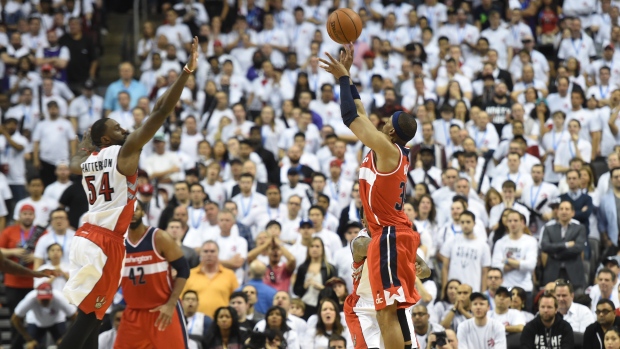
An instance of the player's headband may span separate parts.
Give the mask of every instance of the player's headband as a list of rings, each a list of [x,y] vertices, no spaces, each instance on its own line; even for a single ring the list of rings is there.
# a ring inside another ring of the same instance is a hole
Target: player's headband
[[[401,128],[399,124],[399,118],[402,113],[402,111],[398,111],[393,114],[392,119],[392,123],[396,133],[402,141],[409,141],[412,137],[408,137],[404,131]]]

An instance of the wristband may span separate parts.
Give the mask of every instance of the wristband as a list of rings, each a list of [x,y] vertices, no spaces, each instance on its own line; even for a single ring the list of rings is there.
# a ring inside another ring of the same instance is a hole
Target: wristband
[[[191,74],[195,71],[194,70],[190,70],[187,66],[186,64],[183,69],[186,73]]]

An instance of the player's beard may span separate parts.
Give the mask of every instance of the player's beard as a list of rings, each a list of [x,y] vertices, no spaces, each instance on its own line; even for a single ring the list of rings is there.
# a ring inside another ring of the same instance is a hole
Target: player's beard
[[[139,227],[142,223],[142,219],[140,219],[134,222],[132,221],[129,226],[131,230],[132,229],[133,230]]]

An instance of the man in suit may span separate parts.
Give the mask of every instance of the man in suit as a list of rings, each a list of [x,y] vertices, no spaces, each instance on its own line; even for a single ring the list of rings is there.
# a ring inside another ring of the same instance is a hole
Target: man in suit
[[[605,248],[613,246],[618,246],[620,221],[618,213],[620,209],[620,166],[609,170],[611,181],[611,190],[602,196],[600,206],[597,214],[598,224],[598,228],[601,234],[601,238]]]
[[[593,205],[592,198],[580,188],[581,179],[580,178],[580,172],[577,170],[569,170],[566,174],[566,178],[569,189],[568,193],[563,194],[559,197],[563,201],[570,201],[575,211],[574,219],[580,222],[586,230],[586,234],[589,235],[589,220],[590,216],[593,212]]]
[[[569,280],[577,293],[581,293],[586,285],[585,274],[582,257],[582,253],[585,249],[586,237],[587,236],[585,227],[581,224],[572,223],[571,220],[575,215],[575,209],[570,201],[565,200],[561,202],[558,210],[558,215],[557,224],[546,226],[542,239],[541,248],[548,256],[547,261],[544,267],[543,280],[542,284],[546,284],[561,278]]]

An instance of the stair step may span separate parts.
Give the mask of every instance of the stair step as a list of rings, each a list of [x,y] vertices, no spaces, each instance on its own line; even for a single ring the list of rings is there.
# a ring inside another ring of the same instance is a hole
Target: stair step
[[[1,342],[10,341],[11,339],[11,333],[10,331],[4,332],[4,331],[0,333],[0,339],[3,341]]]
[[[10,330],[11,326],[11,324],[10,320],[6,319],[2,320],[0,320],[0,330],[4,329],[6,330]]]
[[[10,312],[8,308],[4,308],[0,307],[0,318],[4,318],[9,316]]]

